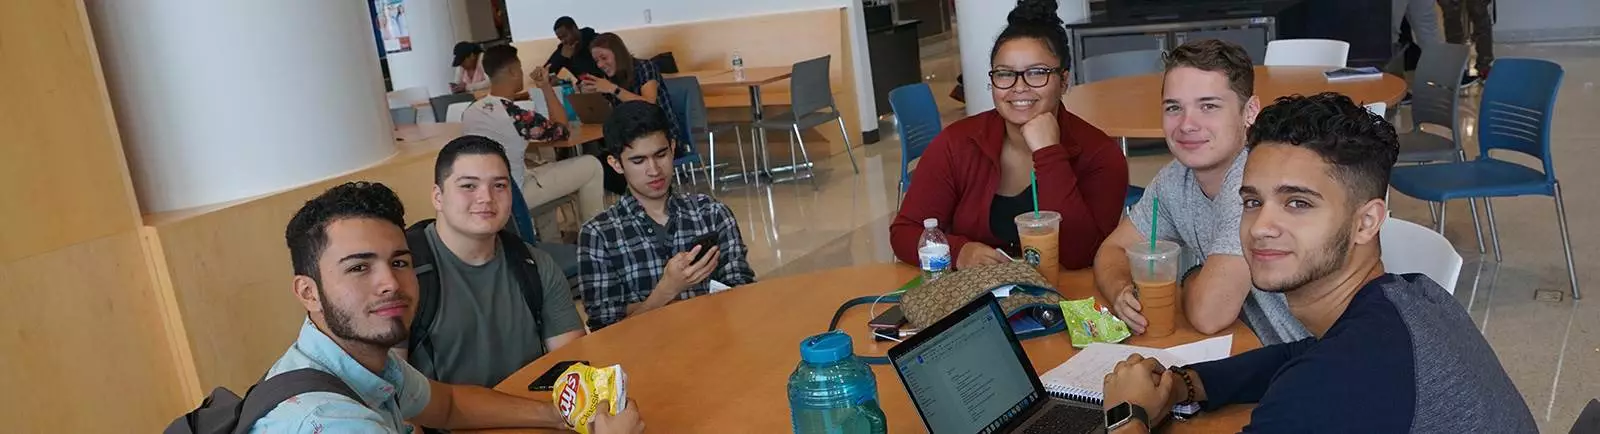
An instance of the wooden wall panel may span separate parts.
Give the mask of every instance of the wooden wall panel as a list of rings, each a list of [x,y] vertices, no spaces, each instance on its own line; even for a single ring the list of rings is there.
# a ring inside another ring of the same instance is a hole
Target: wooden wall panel
[[[98,60],[82,3],[77,0],[0,1],[0,76],[0,131],[6,132],[0,143],[0,178],[7,187],[0,190],[0,221],[12,229],[0,230],[0,262],[6,262],[122,232],[136,230],[139,217]]]
[[[167,338],[162,328],[156,297],[137,232],[132,230],[17,261],[0,264],[0,356],[0,401],[0,431],[22,433],[156,432],[192,403],[183,398]]]
[[[855,95],[856,84],[854,80],[846,10],[835,8],[616,30],[634,55],[644,57],[671,51],[681,71],[729,69],[732,53],[738,49],[747,67],[766,66],[789,66],[796,62],[832,54],[831,67],[836,104],[843,114],[853,145],[861,146]],[[525,68],[542,65],[559,42],[551,35],[545,38],[514,42]],[[807,142],[814,158],[844,151],[842,138],[836,126],[829,125],[816,128],[806,138],[821,137],[826,143]],[[714,119],[749,119],[748,108],[712,110]],[[781,81],[763,87],[763,95],[789,92],[789,82]],[[787,135],[780,131],[771,131],[768,140],[785,144]],[[744,89],[708,91],[708,94],[749,94]],[[774,155],[787,155],[787,146],[774,146]],[[595,29],[601,33],[613,30]]]

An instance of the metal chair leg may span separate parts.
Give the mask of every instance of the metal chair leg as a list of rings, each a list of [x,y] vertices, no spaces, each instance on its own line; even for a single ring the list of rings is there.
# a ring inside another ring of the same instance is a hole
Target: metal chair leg
[[[841,136],[844,138],[847,154],[851,162],[854,173],[860,174],[859,168],[853,154],[852,145],[848,130],[846,128],[842,115],[836,119],[841,130]]]
[[[1575,300],[1581,299],[1581,295],[1575,271],[1567,222],[1563,199],[1559,183],[1554,184],[1554,194],[1564,250],[1565,254],[1573,298]]]
[[[789,139],[791,159],[790,173],[795,176],[798,176],[798,171],[799,169],[797,157],[798,153],[795,148],[796,146],[796,140],[798,136],[798,133],[791,129]]]
[[[736,148],[738,152],[740,160],[741,176],[741,180],[747,184],[749,183],[749,171],[745,161],[746,159],[744,151],[743,153],[744,145],[742,139],[742,135],[736,125],[732,128],[736,139]]]
[[[1484,239],[1479,218],[1478,207],[1476,198],[1469,198],[1469,203],[1472,214],[1472,216],[1479,254],[1485,253]],[[1487,199],[1486,197],[1484,200],[1487,205]]]
[[[709,186],[711,195],[714,196],[717,190],[717,184],[716,169],[717,165],[716,158],[716,149],[715,147],[714,134],[708,138],[708,145],[707,160],[709,164],[707,168]]]
[[[1439,210],[1438,217],[1436,220],[1436,230],[1439,234],[1444,235],[1446,209],[1447,201],[1441,201],[1439,204]]]
[[[809,157],[808,152],[805,148],[804,141],[797,124],[792,124],[791,127],[799,144],[799,150],[807,166],[807,170],[808,176],[813,184],[814,188],[818,188],[816,183],[815,164]],[[798,173],[799,168],[795,168],[793,173]],[[852,156],[852,163],[854,162]]]
[[[1497,226],[1495,222],[1494,213],[1491,200],[1485,197],[1484,201],[1493,244],[1496,262],[1502,262],[1502,253],[1500,243],[1498,236]]]
[[[1437,203],[1432,201],[1427,201],[1432,222],[1437,225],[1439,219],[1439,215]]]

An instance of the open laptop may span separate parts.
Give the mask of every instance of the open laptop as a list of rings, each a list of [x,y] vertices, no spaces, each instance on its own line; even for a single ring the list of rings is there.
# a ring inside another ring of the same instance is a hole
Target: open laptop
[[[567,96],[568,102],[573,108],[580,122],[586,124],[602,125],[612,112],[613,107],[604,95],[596,93],[574,93]]]
[[[889,350],[889,358],[928,429],[932,434],[1013,433],[1102,433],[1106,430],[1102,407],[1052,397],[1048,395],[993,294],[985,294]]]

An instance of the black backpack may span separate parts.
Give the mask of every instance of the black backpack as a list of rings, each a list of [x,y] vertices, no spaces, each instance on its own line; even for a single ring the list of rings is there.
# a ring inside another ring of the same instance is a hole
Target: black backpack
[[[255,422],[277,407],[281,402],[300,394],[314,392],[329,392],[339,394],[361,403],[365,402],[340,379],[332,374],[311,368],[305,368],[283,373],[253,385],[242,398],[226,388],[218,387],[194,410],[176,419],[164,430],[164,434],[248,434]]]
[[[439,309],[441,285],[437,271],[431,243],[424,229],[434,223],[434,219],[425,219],[414,224],[406,230],[408,246],[411,250],[414,271],[419,281],[419,293],[418,308],[411,326],[408,345],[410,361],[421,360],[424,354],[431,360],[433,350],[430,333]],[[543,290],[537,267],[523,241],[513,232],[502,229],[498,235],[501,246],[525,301],[535,321],[536,331],[542,336],[543,324],[542,303]]]

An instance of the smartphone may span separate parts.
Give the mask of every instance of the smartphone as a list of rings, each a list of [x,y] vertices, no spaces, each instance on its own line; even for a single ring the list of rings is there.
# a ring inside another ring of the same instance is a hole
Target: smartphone
[[[700,250],[696,255],[692,262],[698,262],[709,252],[711,248],[718,246],[720,242],[719,234],[714,231],[700,236],[693,241],[692,249],[694,244],[700,246]]]
[[[896,305],[869,321],[869,327],[876,329],[896,329],[907,322],[904,313],[900,306]]]
[[[576,364],[590,364],[585,360],[570,360],[556,363],[553,367],[548,370],[541,375],[528,386],[528,391],[552,391],[556,381],[567,369]]]

